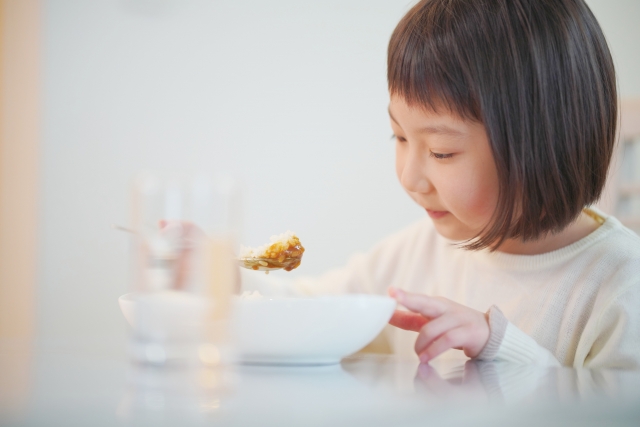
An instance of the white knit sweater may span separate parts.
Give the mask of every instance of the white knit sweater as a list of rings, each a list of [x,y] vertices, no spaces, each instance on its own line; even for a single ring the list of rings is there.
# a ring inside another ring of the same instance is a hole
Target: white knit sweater
[[[497,252],[464,250],[459,248],[439,235],[428,218],[413,225],[383,240],[368,253],[354,256],[346,267],[329,272],[323,276],[286,282],[251,273],[244,276],[244,287],[268,294],[312,295],[342,293],[364,293],[385,294],[390,285],[409,291],[445,297],[485,313],[493,305],[497,306],[506,318],[499,336],[492,329],[492,359],[546,365],[562,365],[580,367],[640,368],[640,237],[622,225],[617,219],[600,214],[607,219],[600,227],[586,237],[562,249],[539,255],[514,255]],[[394,352],[415,357],[413,347],[417,333],[389,327],[384,331]],[[498,310],[495,322],[500,322]]]

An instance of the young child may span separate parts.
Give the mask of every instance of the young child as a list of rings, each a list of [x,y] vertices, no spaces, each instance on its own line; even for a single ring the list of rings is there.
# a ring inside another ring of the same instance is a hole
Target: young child
[[[423,0],[410,10],[393,32],[388,50],[389,112],[396,139],[396,167],[398,178],[408,194],[430,217],[382,241],[368,254],[355,256],[346,267],[316,279],[299,280],[291,284],[270,283],[259,290],[308,294],[347,292],[389,294],[410,311],[397,311],[390,323],[397,327],[387,331],[391,347],[400,354],[415,351],[423,363],[450,349],[460,349],[470,358],[595,368],[640,368],[640,238],[614,218],[590,207],[602,193],[616,137],[617,99],[613,62],[600,27],[583,0]]]

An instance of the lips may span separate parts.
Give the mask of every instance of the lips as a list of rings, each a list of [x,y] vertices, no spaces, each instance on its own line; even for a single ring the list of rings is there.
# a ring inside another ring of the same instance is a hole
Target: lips
[[[438,211],[426,209],[427,214],[433,219],[439,219],[445,216],[450,212],[446,211]]]

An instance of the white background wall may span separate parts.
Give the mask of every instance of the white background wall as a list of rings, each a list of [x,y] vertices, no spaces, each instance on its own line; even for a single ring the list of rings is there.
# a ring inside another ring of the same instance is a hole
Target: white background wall
[[[242,177],[245,183],[245,243],[255,246],[265,242],[269,236],[290,229],[297,232],[307,249],[302,267],[292,274],[315,274],[342,264],[353,251],[366,250],[380,238],[425,215],[402,192],[393,172],[393,145],[386,111],[387,101],[385,67],[387,42],[394,26],[413,3],[405,0],[247,1],[215,0],[46,0],[44,13],[43,138],[41,155],[39,329],[45,336],[118,335],[124,329],[116,298],[126,291],[129,278],[129,237],[110,228],[110,223],[129,224],[129,182],[136,171],[145,168],[226,172]],[[640,55],[636,54],[640,35],[640,0],[589,0],[608,37],[618,66],[622,96],[640,96]]]

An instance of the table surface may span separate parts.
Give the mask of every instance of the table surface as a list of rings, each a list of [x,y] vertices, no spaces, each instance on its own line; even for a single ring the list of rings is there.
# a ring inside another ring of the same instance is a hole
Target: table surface
[[[0,340],[0,426],[83,426],[140,425],[293,426],[356,425],[379,426],[445,425],[449,426],[478,425],[558,426],[579,425],[640,426],[640,371],[554,369],[495,363],[437,359],[427,366],[388,355],[360,354],[344,359],[340,365],[309,367],[282,367],[234,365],[213,369],[174,367],[161,368],[137,365],[129,361],[124,350],[127,344],[75,339],[32,343]]]

